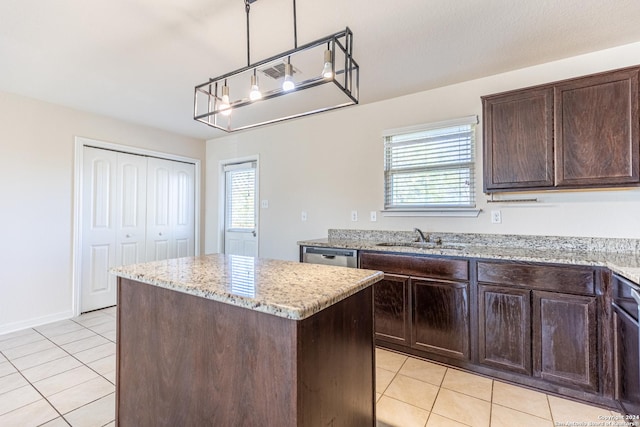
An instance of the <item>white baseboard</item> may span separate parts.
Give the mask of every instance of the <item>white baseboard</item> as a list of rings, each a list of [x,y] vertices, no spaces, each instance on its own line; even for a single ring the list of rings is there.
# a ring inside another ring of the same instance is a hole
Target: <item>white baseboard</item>
[[[57,321],[69,319],[74,317],[73,309],[49,315],[25,320],[6,324],[0,325],[0,335],[14,332],[29,328],[32,328]]]

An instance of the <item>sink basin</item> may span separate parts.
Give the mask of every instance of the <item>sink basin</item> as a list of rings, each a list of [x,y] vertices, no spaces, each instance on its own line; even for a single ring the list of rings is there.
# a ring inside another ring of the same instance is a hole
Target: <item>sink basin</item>
[[[464,245],[440,244],[432,242],[382,242],[376,244],[376,246],[389,247],[409,247],[421,249],[435,249],[458,250],[464,250]]]

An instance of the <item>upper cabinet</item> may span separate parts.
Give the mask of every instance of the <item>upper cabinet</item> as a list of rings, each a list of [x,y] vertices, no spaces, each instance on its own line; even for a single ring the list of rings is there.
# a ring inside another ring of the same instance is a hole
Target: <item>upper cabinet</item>
[[[640,148],[639,141],[638,80],[640,66],[560,82],[483,97],[484,192],[492,192],[576,188],[591,188],[640,185],[639,164]]]

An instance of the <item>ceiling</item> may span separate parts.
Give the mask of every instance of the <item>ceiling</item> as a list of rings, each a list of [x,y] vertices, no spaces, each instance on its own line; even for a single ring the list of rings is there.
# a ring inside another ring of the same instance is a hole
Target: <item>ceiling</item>
[[[225,134],[193,120],[193,90],[195,85],[246,65],[246,34],[244,0],[1,0],[0,5],[0,90],[203,139],[218,137]],[[303,44],[349,27],[354,31],[354,57],[360,66],[360,103],[368,103],[624,44],[640,41],[640,2],[636,0],[407,0],[382,1],[362,0],[297,0],[298,44]],[[252,63],[293,48],[293,0],[259,0],[251,6],[251,57]]]

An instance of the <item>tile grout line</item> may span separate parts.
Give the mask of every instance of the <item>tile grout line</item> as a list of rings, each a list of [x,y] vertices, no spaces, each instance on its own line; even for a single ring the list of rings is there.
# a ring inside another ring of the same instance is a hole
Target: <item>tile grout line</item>
[[[49,404],[64,422],[70,425],[64,415],[51,403],[47,397],[43,395],[40,391],[29,379],[25,377],[21,370],[7,358],[3,351],[0,352],[5,358],[29,385]],[[58,348],[59,348],[69,356],[70,356],[81,364],[81,365],[86,367],[105,380],[109,383],[112,384],[105,376],[98,372],[87,364],[82,361],[56,343],[51,340],[50,338],[34,328],[29,328],[33,331],[38,334]],[[97,335],[101,336],[106,339],[110,342],[113,343],[111,340],[94,331],[88,327],[71,319],[67,319],[77,324],[83,328],[89,330],[93,333]],[[106,395],[98,398],[90,402],[88,402],[68,412],[67,414],[79,409],[107,396],[112,393],[109,393]],[[60,391],[58,393],[68,390],[78,385],[83,384],[92,380],[88,380],[81,383]],[[59,374],[67,372],[76,368],[72,368],[67,370],[49,377],[44,378],[40,379],[43,380]],[[30,403],[14,409],[6,413],[7,414],[24,407],[34,402]],[[97,347],[92,347],[85,350],[89,350]],[[105,426],[111,423],[113,421],[109,421]],[[52,360],[53,361],[58,360],[63,357]],[[56,418],[47,421],[45,422],[50,422]],[[73,342],[80,341],[78,340],[72,341]],[[34,367],[42,365],[42,364],[34,366]],[[47,361],[43,363],[48,363]]]
[[[95,402],[111,394],[109,393],[96,399],[86,403],[78,407],[73,409],[65,414],[61,414],[49,400],[45,397],[40,392],[31,382],[29,382],[36,391],[41,394],[50,405],[59,413],[61,417],[67,424],[71,425],[65,417],[65,415],[75,411],[79,409]],[[48,338],[38,331],[35,331],[40,334],[57,346],[63,351],[73,358],[78,361],[81,365],[86,367],[98,375],[98,377],[101,377],[109,383],[112,384],[108,379],[84,362],[76,357],[65,349],[59,346]],[[64,390],[54,393],[54,395],[63,391],[69,390],[69,389],[88,382],[93,380],[88,380],[73,386]],[[84,328],[89,330],[91,329],[77,322],[73,322],[78,324]],[[68,370],[63,372],[68,372]],[[74,321],[70,319],[68,320]]]
[[[35,392],[39,394],[59,416],[45,422],[44,424],[54,420],[57,418],[61,418],[66,422],[66,420],[57,408],[53,405],[51,403],[29,379],[25,377],[22,371],[10,360],[6,356],[1,350],[0,352],[3,356],[13,367],[16,371],[27,383]],[[10,413],[25,407],[35,402],[31,402],[27,404],[16,408],[2,415],[10,414]],[[36,329],[30,328],[35,332],[41,335],[39,331],[34,330]]]

